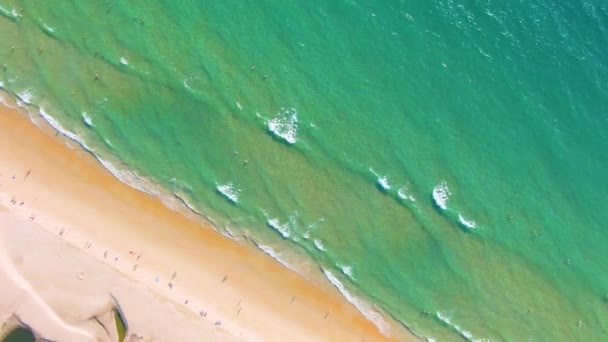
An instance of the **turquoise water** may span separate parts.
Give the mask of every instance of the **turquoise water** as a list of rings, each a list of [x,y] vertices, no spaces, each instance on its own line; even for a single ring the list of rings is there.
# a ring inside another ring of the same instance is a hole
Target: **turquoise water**
[[[3,88],[57,120],[65,130],[76,134],[101,158],[112,159],[185,199],[192,207],[214,219],[220,229],[251,237],[267,248],[312,259],[322,267],[329,278],[419,334],[438,340],[596,341],[608,339],[608,231],[604,229],[608,211],[604,197],[608,189],[608,58],[608,3],[599,0],[465,1],[377,1],[372,4],[353,1],[211,1],[179,0],[148,3],[133,1],[31,1],[0,0],[0,81]]]

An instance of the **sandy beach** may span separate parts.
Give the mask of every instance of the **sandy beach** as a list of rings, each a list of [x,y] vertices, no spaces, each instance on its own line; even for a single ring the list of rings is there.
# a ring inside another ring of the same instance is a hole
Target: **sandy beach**
[[[116,337],[112,309],[118,306],[127,321],[127,340],[140,341],[193,340],[298,341],[380,341],[417,339],[397,327],[391,328],[392,337],[385,336],[334,288],[328,284],[314,284],[261,252],[228,239],[212,229],[166,207],[160,200],[121,183],[84,151],[70,148],[61,140],[37,127],[19,110],[0,106],[0,233],[1,282],[9,284],[0,294],[0,337],[17,324],[26,324],[42,338],[59,341],[115,341]]]

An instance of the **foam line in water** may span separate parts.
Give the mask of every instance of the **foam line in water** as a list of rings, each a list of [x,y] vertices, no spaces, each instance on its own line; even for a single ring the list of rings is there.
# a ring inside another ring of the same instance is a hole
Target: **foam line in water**
[[[4,7],[0,6],[0,14],[6,17],[13,19],[18,19],[22,16],[15,10],[17,9],[13,8],[10,10],[5,9]]]
[[[55,31],[55,29],[44,23],[41,23],[44,30],[50,33],[54,33]]]
[[[33,91],[30,89],[26,89],[24,90],[16,93],[16,95],[20,101],[21,100],[23,103],[28,104],[32,104],[32,102],[34,98]]]
[[[437,206],[443,210],[447,210],[447,202],[451,194],[451,193],[446,182],[442,181],[434,187],[432,194],[434,201]]]
[[[476,222],[472,220],[468,220],[464,218],[462,214],[459,213],[458,216],[459,222],[464,226],[471,229],[475,228],[477,225],[477,223]]]
[[[44,110],[41,106],[39,112],[40,116],[51,126],[62,135],[67,137],[79,144],[89,152],[93,152],[92,151],[81,138],[77,135],[64,128],[61,124],[48,114]]]
[[[313,243],[316,248],[321,251],[326,251],[326,249],[323,243],[318,239],[314,239]]]
[[[405,187],[401,187],[398,191],[397,193],[398,197],[402,199],[403,200],[409,200],[413,202],[417,201],[416,200],[414,196],[407,193],[407,188]]]
[[[276,218],[269,218],[268,214],[263,210],[262,211],[267,220],[267,224],[272,228],[279,232],[283,238],[288,239],[291,237],[295,239],[298,237],[292,236],[297,226],[296,220],[298,216],[298,212],[295,212],[291,215],[286,223],[282,223]]]
[[[128,60],[124,57],[122,57],[120,58],[120,62],[122,65],[126,65],[125,66],[129,64]]]
[[[298,120],[296,108],[286,109],[283,108],[275,117],[267,121],[268,130],[278,137],[284,140],[290,144],[295,144],[297,140]]]
[[[85,112],[82,112],[82,116],[83,120],[87,126],[92,127],[93,125],[91,117]]]
[[[376,325],[382,334],[386,335],[387,337],[391,337],[390,327],[380,314],[369,305],[360,299],[352,295],[344,286],[332,272],[325,269],[322,270],[326,277],[342,294],[342,295],[370,321]]]
[[[339,265],[340,268],[343,274],[350,278],[354,280],[353,273],[353,267],[349,265]]]
[[[241,189],[240,189],[231,182],[229,182],[225,184],[218,184],[216,187],[217,191],[219,192],[230,201],[235,204],[238,203],[239,198],[241,191]]]
[[[373,168],[370,167],[369,170],[376,176],[378,185],[382,190],[387,191],[391,189],[392,187],[389,182],[388,177],[387,175],[380,175],[379,173],[375,172]]]
[[[268,225],[279,232],[283,237],[287,239],[291,236],[292,230],[292,228],[289,222],[285,223],[286,224],[281,224],[279,220],[275,218],[267,220]]]
[[[474,338],[473,334],[456,324],[452,323],[452,315],[450,312],[446,312],[436,311],[436,315],[438,319],[458,332],[462,337],[469,341],[476,342],[488,342],[491,340],[485,338],[479,339]]]

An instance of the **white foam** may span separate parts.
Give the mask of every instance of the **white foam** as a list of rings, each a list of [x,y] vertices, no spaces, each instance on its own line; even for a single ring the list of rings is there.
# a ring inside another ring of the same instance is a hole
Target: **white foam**
[[[22,91],[17,93],[16,92],[17,97],[23,102],[27,104],[31,104],[34,97],[33,93],[30,89],[26,89]]]
[[[45,28],[44,29],[52,33],[55,32],[55,29],[51,27],[44,23],[41,25]]]
[[[349,278],[354,279],[353,276],[353,267],[349,265],[343,265],[345,266],[340,266],[342,273],[349,277]]]
[[[79,144],[88,151],[93,152],[80,137],[74,133],[71,132],[64,128],[61,124],[48,114],[46,113],[42,107],[40,107],[39,112],[40,116],[51,126],[61,134],[71,139]]]
[[[82,112],[82,117],[85,123],[90,127],[94,126],[92,122],[91,116],[90,118],[86,112]]]
[[[297,112],[294,107],[290,109],[283,109],[273,118],[267,121],[268,128],[272,133],[281,138],[290,144],[295,144],[297,140],[298,120],[297,116]]]
[[[475,342],[488,342],[491,340],[485,338],[477,339],[469,331],[464,329],[458,325],[452,322],[452,317],[453,313],[449,312],[445,312],[437,311],[436,314],[437,318],[446,324],[454,329],[463,337],[467,340]]]
[[[290,223],[281,224],[278,219],[274,218],[276,219],[269,219],[267,222],[269,226],[270,226],[279,232],[283,237],[287,239],[291,236],[291,230],[289,224]]]
[[[314,239],[314,241],[313,241],[316,248],[321,251],[326,251],[326,249],[323,243],[318,239]]]
[[[237,101],[236,100],[236,105],[239,110],[242,110],[243,108],[241,104]]]
[[[392,188],[388,180],[388,176],[384,175],[383,177],[372,168],[370,166],[369,170],[377,177],[377,182],[378,184],[382,189],[387,191],[391,189]]]
[[[216,188],[223,195],[229,200],[234,203],[238,203],[239,195],[240,197],[241,190],[231,182],[224,184],[218,184]]]
[[[447,202],[451,193],[445,181],[442,181],[434,187],[432,194],[434,200],[437,206],[442,209],[445,210],[447,209]]]
[[[378,184],[385,190],[390,190],[391,188],[391,186],[388,181],[388,177],[387,176],[383,176],[379,178],[378,179]]]
[[[10,11],[0,6],[0,12],[6,16],[10,17],[14,19],[21,17],[21,15],[17,12],[15,8],[12,8]]]
[[[461,224],[467,227],[472,229],[476,227],[477,225],[478,224],[474,221],[465,219],[462,215],[462,214],[459,213],[458,215],[459,221]]]
[[[129,64],[127,59],[125,57],[121,57],[120,59],[120,63],[123,65],[127,65]]]
[[[415,197],[411,195],[408,195],[406,186],[399,189],[397,195],[398,193],[399,198],[403,199],[404,200],[409,200],[413,202],[415,201]]]
[[[361,312],[366,318],[377,326],[380,332],[390,338],[390,328],[386,321],[382,317],[377,311],[368,304],[352,295],[334,275],[334,274],[327,270],[322,269],[324,274],[331,283],[341,292],[343,296]]]

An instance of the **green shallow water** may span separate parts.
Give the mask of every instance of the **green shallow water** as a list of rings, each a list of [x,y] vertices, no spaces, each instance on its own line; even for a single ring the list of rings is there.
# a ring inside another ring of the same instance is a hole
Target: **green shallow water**
[[[0,81],[3,88],[57,120],[65,130],[77,134],[101,159],[114,160],[185,199],[193,207],[211,217],[222,230],[251,237],[281,253],[308,257],[325,269],[328,276],[417,333],[438,340],[474,339],[549,341],[600,340],[608,339],[608,232],[604,229],[608,211],[604,198],[608,188],[608,88],[608,5],[600,0],[504,2],[494,1],[378,1],[373,4],[353,1],[245,1],[237,2],[180,0],[151,3],[120,1],[33,1],[0,0]],[[441,184],[451,195],[441,201]]]

